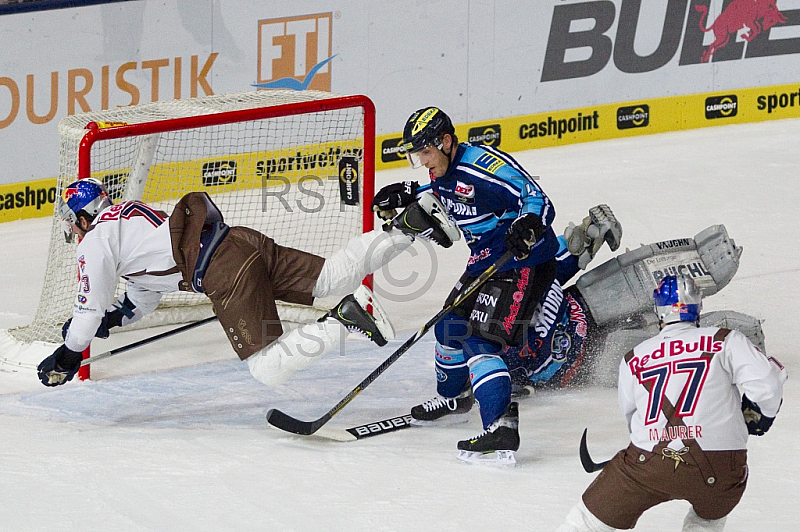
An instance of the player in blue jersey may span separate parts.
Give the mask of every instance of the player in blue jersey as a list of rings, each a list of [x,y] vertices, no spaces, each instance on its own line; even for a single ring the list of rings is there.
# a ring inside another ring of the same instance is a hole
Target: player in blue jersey
[[[458,291],[510,250],[515,256],[476,293],[440,321],[436,327],[436,365],[439,397],[412,408],[412,416],[417,423],[428,423],[470,410],[475,400],[479,403],[484,434],[458,443],[459,459],[466,461],[493,459],[512,462],[519,445],[517,405],[511,402],[511,378],[502,354],[510,346],[522,346],[526,330],[537,304],[556,278],[559,242],[551,226],[556,212],[549,198],[523,167],[508,154],[490,146],[459,144],[451,120],[439,108],[429,107],[413,113],[404,127],[403,146],[412,168],[427,167],[431,183],[420,185],[416,182],[397,183],[384,188],[374,197],[373,208],[382,218],[390,219],[396,208],[409,206],[426,193],[433,193],[464,236],[471,252],[465,272],[445,304],[455,298]],[[405,216],[392,220],[391,225],[402,230]]]

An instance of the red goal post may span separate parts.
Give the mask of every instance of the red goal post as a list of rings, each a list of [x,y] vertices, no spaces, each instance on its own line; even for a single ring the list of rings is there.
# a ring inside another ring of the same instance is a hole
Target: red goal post
[[[66,117],[58,126],[61,139],[58,195],[74,179],[92,177],[103,180],[115,202],[139,200],[169,213],[185,192],[208,191],[230,225],[246,225],[267,234],[280,244],[327,256],[343,246],[352,236],[374,229],[370,203],[374,194],[375,108],[371,100],[364,95],[340,96],[318,91],[275,90],[216,95],[202,98],[151,103]],[[75,244],[65,244],[57,211],[54,215],[44,288],[32,325],[7,331],[18,343],[61,343],[61,325],[70,317],[76,292],[75,275]],[[182,292],[164,295],[158,310],[131,327],[147,327],[192,321],[212,315],[208,299],[202,295]],[[336,301],[320,301],[316,309],[284,304],[280,309],[282,319],[295,323],[313,319]],[[87,379],[89,366],[82,367],[80,376]],[[126,289],[121,279],[116,295]]]

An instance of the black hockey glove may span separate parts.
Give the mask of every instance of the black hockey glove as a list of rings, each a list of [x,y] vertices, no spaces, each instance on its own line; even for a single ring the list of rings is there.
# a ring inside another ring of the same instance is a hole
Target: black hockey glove
[[[83,358],[82,353],[69,350],[65,345],[61,345],[54,353],[43,360],[39,365],[37,369],[37,373],[38,377],[45,386],[53,387],[64,384],[72,379],[78,371]]]
[[[397,213],[395,209],[405,207],[416,201],[416,193],[419,186],[418,182],[414,181],[404,181],[406,182],[394,183],[383,187],[374,197],[372,203],[372,210],[377,213],[379,217],[385,220],[389,220],[395,217]]]
[[[103,339],[106,339],[110,336],[109,329],[115,325],[110,325],[109,319],[109,315],[113,313],[107,311],[104,316],[95,334],[95,337]],[[62,325],[62,339],[66,339],[67,332],[71,324],[72,318],[70,318]]]
[[[546,229],[537,215],[530,213],[521,216],[515,220],[509,228],[506,234],[505,241],[508,250],[512,251],[518,260],[523,260],[527,258],[530,252],[531,247],[539,240],[544,233]]]
[[[134,314],[133,311],[136,307],[125,294],[123,301],[114,303],[114,309],[110,311],[106,311],[96,332],[95,337],[103,339],[107,339],[110,334],[109,329],[121,326],[123,317],[133,318]],[[71,324],[72,318],[70,318],[62,325],[62,339],[66,339],[67,332]]]
[[[774,421],[775,417],[768,417],[762,414],[760,408],[756,403],[751,401],[745,394],[742,398],[742,412],[750,435],[763,436],[770,428]]]

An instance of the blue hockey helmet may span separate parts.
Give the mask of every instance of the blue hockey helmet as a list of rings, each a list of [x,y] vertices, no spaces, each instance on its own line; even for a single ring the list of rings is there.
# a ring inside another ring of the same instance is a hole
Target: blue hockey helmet
[[[78,215],[81,213],[92,221],[103,210],[112,205],[111,200],[105,187],[101,181],[93,178],[86,178],[74,182],[66,186],[58,202],[58,207],[66,242],[72,242],[72,224],[78,224]]]
[[[408,119],[403,132],[402,146],[413,169],[422,166],[417,153],[429,145],[441,150],[443,143],[443,137],[446,133],[455,136],[455,129],[449,117],[437,107],[427,107],[414,112]]]
[[[690,276],[682,274],[665,276],[654,291],[654,305],[655,311],[661,323],[666,324],[682,321],[698,322],[702,308],[702,293]]]

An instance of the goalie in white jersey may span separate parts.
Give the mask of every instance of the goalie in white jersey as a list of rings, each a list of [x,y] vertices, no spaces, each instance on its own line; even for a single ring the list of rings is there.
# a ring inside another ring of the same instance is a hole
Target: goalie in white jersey
[[[94,337],[107,338],[109,328],[126,325],[155,310],[163,294],[183,290],[207,294],[236,354],[247,362],[253,377],[268,385],[278,384],[325,352],[337,347],[349,331],[358,330],[382,346],[395,335],[380,306],[361,280],[382,266],[411,244],[414,237],[397,229],[372,231],[351,239],[346,246],[327,259],[277,244],[269,237],[247,227],[228,227],[220,212],[206,193],[189,193],[179,201],[170,216],[136,200],[113,205],[102,183],[90,178],[69,184],[58,204],[68,241],[76,234],[81,240],[77,247],[78,285],[72,317],[63,327],[65,343],[39,365],[37,374],[45,386],[57,386],[72,379],[80,367],[83,353]],[[350,294],[316,323],[308,323],[284,334],[274,301],[310,305],[316,297]],[[126,293],[112,304],[119,276],[127,280]],[[366,311],[367,304],[373,306],[373,315]]]
[[[727,516],[741,499],[747,483],[747,434],[763,435],[770,427],[781,406],[783,384],[787,377],[785,369],[776,359],[766,356],[739,331],[697,325],[702,306],[701,293],[690,276],[665,276],[654,293],[655,306],[662,328],[660,334],[643,342],[626,354],[620,364],[618,389],[620,405],[631,434],[631,444],[610,460],[582,496],[582,501],[571,510],[558,532],[590,531],[601,532],[633,528],[644,511],[660,503],[675,499],[687,500],[692,506],[684,521],[683,531],[722,531]]]

